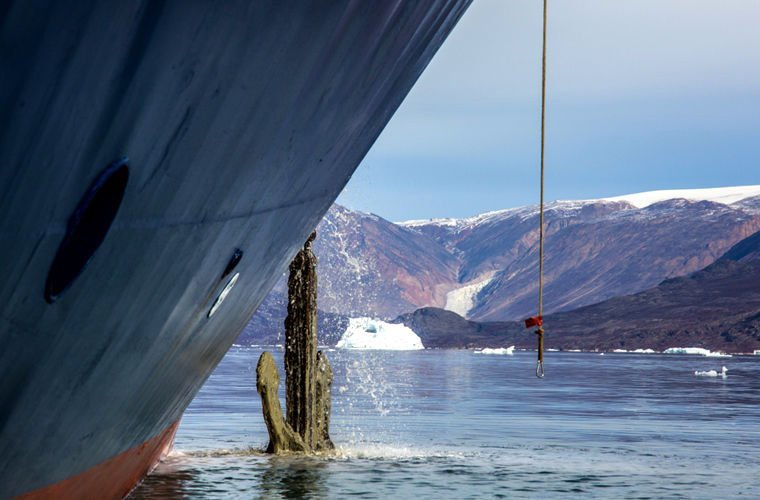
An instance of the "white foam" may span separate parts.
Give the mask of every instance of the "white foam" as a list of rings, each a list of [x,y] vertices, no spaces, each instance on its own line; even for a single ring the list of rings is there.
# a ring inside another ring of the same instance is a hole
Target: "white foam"
[[[462,458],[463,454],[444,450],[426,449],[421,449],[403,446],[362,444],[360,447],[353,446],[341,447],[336,450],[338,458],[373,459],[378,460],[400,460],[441,458]]]
[[[473,351],[477,354],[494,355],[513,355],[514,353],[515,345],[509,347],[503,348],[482,348],[484,349]]]
[[[388,350],[415,350],[424,349],[421,339],[414,331],[402,324],[393,324],[366,317],[350,318],[348,327],[337,344],[336,348],[345,349]]]

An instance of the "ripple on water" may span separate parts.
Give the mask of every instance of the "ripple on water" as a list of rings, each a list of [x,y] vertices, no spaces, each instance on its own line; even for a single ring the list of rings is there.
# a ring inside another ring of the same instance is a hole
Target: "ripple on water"
[[[272,457],[261,452],[268,440],[250,368],[262,349],[241,349],[229,353],[185,414],[177,438],[177,448],[133,494],[132,498],[338,498],[346,496],[416,498],[550,498],[578,496],[647,498],[760,496],[760,480],[755,469],[760,459],[760,363],[738,356],[725,361],[732,375],[721,384],[707,383],[692,375],[694,370],[709,368],[705,361],[679,357],[625,355],[601,357],[583,354],[551,353],[548,378],[538,382],[532,374],[534,354],[517,352],[514,356],[473,356],[467,351],[367,352],[330,352],[336,379],[333,394],[332,437],[340,447],[335,455],[312,457]]]

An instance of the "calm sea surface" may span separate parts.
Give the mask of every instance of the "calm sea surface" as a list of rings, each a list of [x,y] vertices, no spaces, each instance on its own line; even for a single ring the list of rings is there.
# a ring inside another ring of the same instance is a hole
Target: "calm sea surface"
[[[333,457],[269,457],[260,452],[268,440],[255,387],[255,367],[263,348],[233,348],[189,407],[181,423],[172,454],[129,498],[338,498],[352,496],[368,498],[556,498],[578,495],[613,498],[760,498],[760,357],[706,358],[699,356],[573,353],[547,353],[545,380],[534,377],[535,352],[518,352],[513,356],[476,354],[471,351],[435,350],[404,352],[378,351],[328,351],[334,369],[332,439],[341,450]],[[694,370],[720,369],[723,364],[729,369],[727,379],[694,376]],[[278,364],[282,375],[282,353],[272,347]]]

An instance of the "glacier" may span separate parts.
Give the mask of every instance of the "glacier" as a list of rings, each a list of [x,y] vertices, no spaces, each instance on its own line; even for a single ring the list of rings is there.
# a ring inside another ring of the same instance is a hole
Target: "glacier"
[[[424,349],[421,339],[413,330],[402,324],[394,324],[367,317],[359,317],[357,318],[349,318],[349,325],[336,346],[341,349],[390,350],[417,350]]]
[[[491,272],[486,279],[454,289],[446,293],[444,309],[454,312],[467,319],[469,311],[476,305],[476,297],[481,290],[490,283],[495,273]]]

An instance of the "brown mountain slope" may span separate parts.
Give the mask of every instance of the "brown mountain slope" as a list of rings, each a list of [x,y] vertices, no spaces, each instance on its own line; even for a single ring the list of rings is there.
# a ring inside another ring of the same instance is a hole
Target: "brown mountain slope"
[[[314,249],[318,259],[320,310],[352,316],[368,316],[391,318],[402,312],[416,309],[425,305],[444,305],[446,291],[457,284],[458,258],[446,250],[431,237],[392,223],[375,215],[353,211],[334,204],[318,226]],[[286,294],[285,277],[275,288],[275,293]]]
[[[319,261],[320,307],[325,311],[355,316],[389,318],[427,306],[451,309],[474,320],[513,320],[535,313],[537,254],[537,207],[525,207],[495,212],[466,219],[395,224],[373,214],[365,214],[334,205],[320,224],[315,248]],[[545,309],[547,313],[572,309],[614,297],[644,290],[667,278],[685,275],[705,267],[738,241],[760,229],[760,197],[728,205],[703,201],[669,200],[641,209],[622,201],[574,201],[549,204],[547,218]],[[274,292],[285,293],[284,276]]]
[[[760,217],[738,208],[705,201],[670,200],[639,209],[623,203],[598,202],[577,207],[553,206],[547,213],[547,237],[545,249],[545,268],[544,307],[547,312],[569,310],[620,295],[632,293],[652,287],[666,278],[685,275],[700,269],[711,263],[735,243],[760,229]],[[480,320],[518,319],[535,313],[537,289],[537,246],[532,244],[517,254],[479,293],[474,308],[469,311],[468,317]],[[466,254],[464,260],[469,263],[476,262]],[[524,241],[531,235],[527,234],[515,241]],[[537,225],[534,215],[529,222]]]
[[[568,312],[549,315],[545,318],[546,348],[600,350],[652,348],[660,351],[670,347],[702,347],[729,352],[749,352],[760,347],[760,231],[734,246],[713,264],[687,277],[669,279],[650,289],[633,295],[619,297]],[[428,307],[399,317],[396,321],[405,323],[418,333],[427,347],[489,347],[511,345],[528,348],[535,348],[535,337],[518,322],[477,322],[465,320],[450,312]]]

